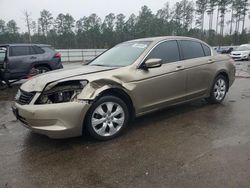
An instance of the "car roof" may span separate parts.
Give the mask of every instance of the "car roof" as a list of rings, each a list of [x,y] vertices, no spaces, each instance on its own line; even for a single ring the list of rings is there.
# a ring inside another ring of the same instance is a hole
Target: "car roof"
[[[146,41],[153,42],[159,42],[165,40],[172,40],[170,39],[174,40],[172,39],[177,40],[182,40],[180,39],[186,40],[190,40],[202,42],[204,43],[204,42],[198,39],[189,37],[181,36],[162,36],[158,37],[153,37],[145,38],[137,39],[129,41],[126,42],[145,42],[143,41],[148,42]]]
[[[9,44],[0,44],[0,47],[13,46],[28,46],[35,45],[40,47],[51,46],[51,45],[46,44],[42,44],[28,43],[13,43]]]

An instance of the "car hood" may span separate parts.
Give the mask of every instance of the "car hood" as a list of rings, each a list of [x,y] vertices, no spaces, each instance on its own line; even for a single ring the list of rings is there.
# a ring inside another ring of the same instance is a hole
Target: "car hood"
[[[47,84],[52,83],[56,81],[67,79],[72,79],[73,77],[90,74],[93,73],[102,72],[115,69],[114,67],[109,67],[93,66],[89,66],[87,65],[80,68],[77,68],[66,70],[61,69],[56,71],[49,72],[32,78],[26,82],[21,86],[21,89],[28,92],[38,92],[42,91]]]

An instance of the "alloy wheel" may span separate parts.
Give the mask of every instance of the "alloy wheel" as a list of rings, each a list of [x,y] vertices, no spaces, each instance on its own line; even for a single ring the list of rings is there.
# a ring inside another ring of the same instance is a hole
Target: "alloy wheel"
[[[116,134],[122,127],[125,121],[125,113],[123,109],[118,103],[112,102],[105,102],[98,106],[94,111],[92,115],[91,122],[93,129],[98,135],[107,137],[108,136],[112,136]]]
[[[217,80],[214,86],[214,96],[217,101],[221,101],[225,96],[226,92],[226,83],[224,79],[221,78]]]

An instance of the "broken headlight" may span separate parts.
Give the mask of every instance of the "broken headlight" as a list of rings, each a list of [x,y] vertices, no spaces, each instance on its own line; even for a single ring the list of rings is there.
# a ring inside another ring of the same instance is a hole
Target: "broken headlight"
[[[36,104],[45,104],[62,103],[74,101],[74,100],[81,92],[87,83],[87,81],[67,81],[65,82],[59,83],[54,86],[51,88],[46,90],[46,87],[45,89],[40,96],[37,101]],[[47,86],[48,87],[51,85]]]

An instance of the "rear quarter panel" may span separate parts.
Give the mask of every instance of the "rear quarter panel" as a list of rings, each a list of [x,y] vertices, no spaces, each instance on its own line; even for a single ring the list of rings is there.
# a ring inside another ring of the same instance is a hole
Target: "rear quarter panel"
[[[219,74],[226,73],[228,76],[229,86],[230,88],[235,79],[235,66],[233,65],[233,61],[229,55],[215,54],[213,57],[213,58],[215,62],[211,64],[211,73],[212,79],[210,81],[210,87],[209,91],[211,90],[213,83],[215,79]],[[208,94],[209,96],[209,93]]]

